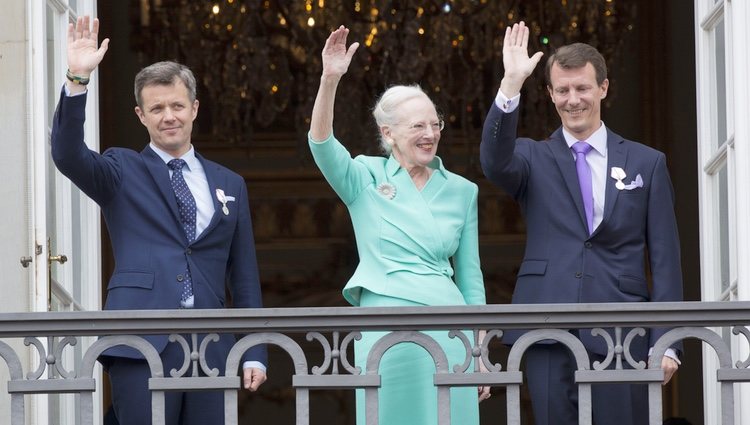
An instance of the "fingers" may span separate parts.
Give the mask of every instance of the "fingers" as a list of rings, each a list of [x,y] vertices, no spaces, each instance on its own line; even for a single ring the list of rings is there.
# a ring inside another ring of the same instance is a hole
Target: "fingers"
[[[528,29],[525,25],[524,21],[520,21],[519,23],[515,23],[512,28],[511,33],[511,37],[510,41],[512,46],[520,46],[525,47],[527,43],[528,39]],[[526,41],[524,43],[524,36]]]
[[[355,42],[349,47],[346,54],[347,60],[349,60],[350,61],[358,48],[360,44],[357,42]]]
[[[478,388],[478,400],[480,403],[485,400],[489,399],[491,397],[490,388],[489,386],[481,386],[479,387]]]
[[[337,42],[343,45],[346,45],[346,41],[350,30],[342,25],[336,30],[337,36]]]
[[[520,23],[521,31],[521,38],[520,43],[522,48],[527,49],[529,37],[529,31],[528,27],[526,27],[524,22],[523,21]]]
[[[90,37],[94,40],[96,41],[98,39],[99,27],[99,21],[96,17],[93,21],[92,28],[90,33]]]
[[[97,52],[97,54],[100,60],[104,57],[105,54],[108,49],[109,42],[109,38],[105,38],[107,39],[103,40]]]
[[[67,37],[67,41],[68,45],[72,44],[74,42],[75,38],[75,27],[73,23],[69,23],[68,26]]]
[[[256,391],[260,386],[262,384],[266,381],[267,377],[265,373],[261,369],[255,368],[248,368],[243,370],[243,384],[244,388],[252,392]]]
[[[349,30],[342,25],[334,31],[333,30],[327,39],[324,48],[324,50],[328,49],[340,44],[345,46],[347,37]]]
[[[674,374],[675,374],[679,367],[678,363],[673,359],[665,355],[662,359],[661,367],[664,372],[664,376],[663,385],[666,385],[671,379]]]
[[[90,29],[89,31],[90,25],[90,17],[86,14],[83,18],[82,38],[89,38],[90,34]]]
[[[543,52],[539,51],[538,50],[531,58],[535,68],[537,64],[538,64],[543,55]]]
[[[81,39],[91,39],[96,41],[98,37],[100,23],[97,17],[92,22],[89,16],[87,15],[78,17],[75,24],[68,24],[68,42],[71,43],[74,41]]]

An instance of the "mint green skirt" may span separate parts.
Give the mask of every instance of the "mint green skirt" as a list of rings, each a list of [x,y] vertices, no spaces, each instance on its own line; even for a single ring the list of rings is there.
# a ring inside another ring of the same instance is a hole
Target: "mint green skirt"
[[[386,351],[380,363],[381,386],[378,393],[379,409],[379,425],[437,425],[437,388],[434,384],[434,375],[436,371],[433,359],[426,350],[413,343],[399,343]],[[451,417],[451,424],[462,425],[479,425],[478,395],[476,387],[452,387],[450,391]],[[456,338],[448,338],[448,330],[423,332],[440,343],[448,358],[450,372],[455,364],[463,364],[466,353],[462,342]],[[406,306],[421,306],[423,305],[407,300],[380,295],[363,289],[360,303],[360,307]],[[355,341],[355,364],[361,368],[363,375],[366,371],[366,359],[371,347],[388,332],[363,332],[361,341]],[[359,388],[356,392],[357,425],[365,425],[365,391]],[[470,332],[466,332],[470,342],[474,340]],[[473,363],[468,370],[473,371]],[[451,300],[455,306],[457,300]]]

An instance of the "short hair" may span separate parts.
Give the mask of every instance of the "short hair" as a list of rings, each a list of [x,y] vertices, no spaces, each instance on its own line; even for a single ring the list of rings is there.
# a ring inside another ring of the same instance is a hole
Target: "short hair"
[[[601,85],[607,77],[607,69],[605,60],[599,51],[592,46],[584,43],[573,43],[559,48],[548,58],[545,69],[545,75],[547,86],[552,88],[550,74],[552,66],[556,63],[563,69],[575,69],[585,67],[587,63],[591,63],[595,71],[597,84]]]
[[[155,85],[173,85],[175,82],[175,78],[179,78],[187,88],[190,101],[194,102],[196,98],[196,81],[194,75],[190,69],[184,65],[171,61],[164,61],[155,63],[144,68],[136,75],[134,83],[135,99],[138,106],[143,107],[142,102],[142,91],[144,87]]]
[[[373,116],[378,127],[397,124],[402,117],[397,112],[400,105],[410,100],[417,98],[424,98],[434,105],[432,101],[417,83],[412,85],[396,85],[389,88],[384,92],[376,102],[372,112]],[[391,152],[391,147],[379,131],[380,147],[385,154],[389,155]]]

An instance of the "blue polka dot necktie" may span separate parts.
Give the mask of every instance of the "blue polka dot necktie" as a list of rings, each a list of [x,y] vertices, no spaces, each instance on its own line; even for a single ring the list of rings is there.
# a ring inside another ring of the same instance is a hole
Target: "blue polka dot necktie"
[[[197,209],[195,200],[183,176],[182,169],[186,163],[183,159],[171,159],[167,165],[172,171],[171,184],[175,193],[180,217],[180,221],[188,241],[191,242],[196,238],[196,219]],[[183,280],[183,288],[181,296],[181,306],[185,308],[193,307],[193,293],[191,273],[188,265]]]

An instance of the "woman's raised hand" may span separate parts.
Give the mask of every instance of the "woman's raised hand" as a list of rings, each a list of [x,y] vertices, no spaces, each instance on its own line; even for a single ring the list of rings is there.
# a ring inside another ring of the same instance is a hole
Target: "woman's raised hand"
[[[355,52],[359,46],[358,42],[352,43],[347,49],[346,40],[350,30],[342,25],[337,29],[331,33],[327,40],[322,52],[323,74],[324,77],[342,77],[347,71]]]

